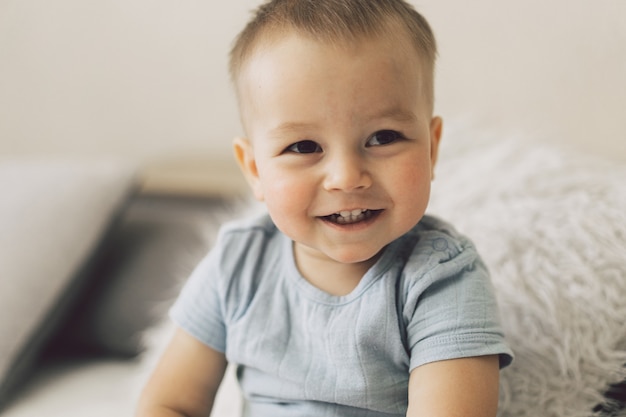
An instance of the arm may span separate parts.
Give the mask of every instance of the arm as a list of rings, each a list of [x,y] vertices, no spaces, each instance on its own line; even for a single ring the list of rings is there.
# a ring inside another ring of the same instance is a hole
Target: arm
[[[182,330],[178,329],[159,362],[153,374],[146,385],[139,400],[136,417],[205,417],[210,414],[216,394],[224,374],[227,363],[223,354],[210,348]]]
[[[488,356],[463,358],[430,363],[416,368],[411,372],[409,380],[409,404],[407,417],[495,417],[497,412],[499,380],[499,363],[498,354]]]

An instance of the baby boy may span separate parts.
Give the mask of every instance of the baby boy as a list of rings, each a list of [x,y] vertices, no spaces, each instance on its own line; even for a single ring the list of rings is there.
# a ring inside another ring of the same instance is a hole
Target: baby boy
[[[267,215],[228,224],[221,229],[217,245],[192,274],[170,314],[179,328],[141,396],[138,416],[208,416],[228,361],[237,365],[247,416],[461,416],[496,416],[499,370],[513,359],[503,337],[489,274],[471,242],[443,221],[425,214],[442,132],[442,119],[433,116],[436,43],[428,22],[403,0],[276,0],[263,4],[235,42],[230,64],[246,138],[234,140],[235,156],[257,199],[266,203]]]

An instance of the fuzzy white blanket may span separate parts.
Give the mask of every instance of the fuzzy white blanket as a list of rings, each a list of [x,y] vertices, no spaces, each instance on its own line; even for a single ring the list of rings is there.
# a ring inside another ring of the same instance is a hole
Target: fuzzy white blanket
[[[502,372],[500,417],[588,417],[596,404],[603,402],[603,395],[609,384],[626,379],[626,283],[626,166],[599,160],[547,146],[524,138],[472,140],[453,136],[443,151],[434,186],[431,211],[449,220],[474,240],[492,273],[507,337],[516,355],[513,365]]]

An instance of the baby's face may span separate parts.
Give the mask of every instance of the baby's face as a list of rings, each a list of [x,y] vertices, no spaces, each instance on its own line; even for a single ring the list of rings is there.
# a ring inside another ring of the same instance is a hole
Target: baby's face
[[[249,139],[235,140],[235,151],[257,198],[264,201],[276,226],[295,242],[296,257],[344,263],[369,265],[386,245],[412,228],[423,217],[429,198],[432,172],[436,157],[441,127],[440,118],[432,118],[428,97],[422,87],[425,75],[417,55],[412,49],[384,39],[347,45],[330,45],[316,42],[294,34],[256,50],[243,70],[239,83],[242,117]]]

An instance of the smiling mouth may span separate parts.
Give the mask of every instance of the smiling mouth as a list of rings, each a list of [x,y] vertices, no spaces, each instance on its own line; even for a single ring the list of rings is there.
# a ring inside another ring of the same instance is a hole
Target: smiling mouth
[[[323,219],[332,223],[343,225],[352,224],[364,221],[371,219],[379,214],[383,210],[358,209],[353,210],[349,210],[343,211],[326,216],[322,216]]]

